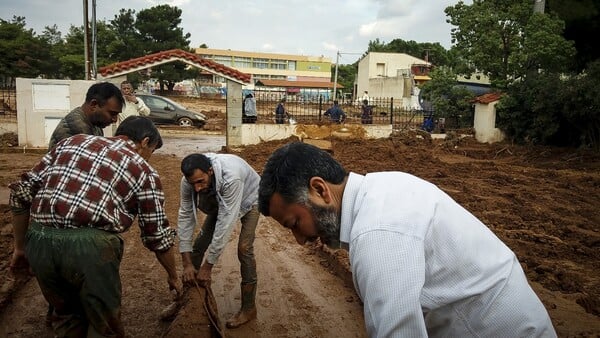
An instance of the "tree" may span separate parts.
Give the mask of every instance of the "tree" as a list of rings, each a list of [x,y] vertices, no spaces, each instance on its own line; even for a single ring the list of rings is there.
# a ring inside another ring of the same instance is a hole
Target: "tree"
[[[62,36],[62,34],[58,29],[57,25],[55,24],[52,26],[46,26],[40,37],[49,48],[49,53],[51,57],[47,61],[43,71],[50,78],[59,79],[63,77],[61,71],[60,57],[62,54],[64,43]]]
[[[450,67],[435,67],[430,74],[432,79],[424,84],[421,89],[423,98],[431,102],[436,112],[437,116],[449,119],[448,124],[453,123],[458,126],[465,124],[471,124],[473,117],[472,100],[475,96],[463,86],[458,84],[456,79],[457,77]]]
[[[14,16],[11,22],[0,19],[0,74],[4,77],[12,80],[17,77],[28,77],[32,78],[48,76],[51,66],[52,58],[50,54],[50,48],[45,40],[36,36],[35,32],[31,29],[25,29],[26,23],[24,17]]]
[[[135,10],[127,9],[122,8],[119,12],[109,23],[109,27],[115,36],[114,40],[109,42],[107,46],[107,51],[111,59],[119,61],[127,60],[144,55],[145,50],[141,36],[135,27]]]
[[[193,52],[190,48],[189,33],[184,34],[183,29],[179,26],[181,22],[180,16],[182,12],[179,8],[166,5],[161,5],[142,10],[138,14],[134,26],[138,31],[145,50],[144,53],[148,54],[171,49],[182,49],[188,51]],[[158,67],[154,67],[152,71],[152,76],[158,78],[161,84],[161,90],[166,86],[170,92],[176,83],[186,78],[196,77],[198,73],[197,69],[188,70],[187,64],[180,62],[173,62]]]
[[[577,53],[574,60],[573,69],[576,73],[582,71],[586,66],[590,62],[600,58],[600,46],[593,37],[600,35],[600,1],[596,0],[580,0],[576,1],[568,0],[548,0],[546,3],[546,11],[556,13],[565,23],[565,28],[564,35],[565,39],[570,40],[574,42]]]
[[[562,36],[564,23],[554,15],[533,12],[533,2],[529,0],[474,0],[472,5],[465,5],[463,1],[445,9],[445,13],[450,18],[446,21],[457,27],[451,29],[452,42],[457,56],[466,61],[467,68],[464,74],[480,71],[487,75],[495,87],[504,88],[511,82],[538,71],[557,72],[566,70],[574,53],[573,43],[565,40]]]
[[[60,57],[61,67],[61,73],[66,77],[70,79],[85,79],[84,36],[83,25],[81,26],[71,26],[67,35],[65,43],[61,48],[62,56]],[[97,32],[96,36],[97,42],[97,67],[118,61],[111,54],[109,47],[111,43],[116,40],[116,35],[105,21],[96,21]]]
[[[419,43],[413,40],[407,41],[400,39],[395,39],[388,43],[381,41],[378,38],[369,42],[368,48],[367,52],[378,52],[401,53],[407,54],[417,58],[425,59],[427,60],[436,66],[446,66],[452,64],[447,50],[437,42],[433,43],[429,42]]]

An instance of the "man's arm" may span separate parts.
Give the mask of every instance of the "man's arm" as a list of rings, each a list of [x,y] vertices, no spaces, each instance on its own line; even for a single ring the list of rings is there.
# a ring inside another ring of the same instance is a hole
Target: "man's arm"
[[[150,110],[146,105],[142,99],[136,97],[137,101],[136,106],[137,111],[140,116],[147,116],[150,114]]]
[[[425,262],[423,242],[413,237],[390,231],[371,231],[360,236],[350,242],[352,272],[357,291],[364,303],[363,309],[366,327],[369,337],[426,337],[427,333],[420,301],[420,297],[425,280]]]
[[[13,211],[13,216],[12,221],[14,241],[14,249],[9,268],[10,272],[14,275],[25,273],[29,270],[29,265],[25,253],[25,238],[28,228],[30,215],[29,210],[17,212]]]
[[[168,275],[168,283],[171,290],[176,290],[178,298],[182,293],[182,283],[177,274],[176,265],[174,255],[174,246],[164,251],[155,251],[155,254],[159,262],[164,268]]]
[[[206,261],[211,264],[215,264],[223,250],[225,245],[228,241],[238,216],[239,216],[243,193],[243,183],[240,179],[236,179],[224,186],[222,196],[221,194],[222,201],[219,201],[219,209],[213,238],[206,257]]]
[[[183,268],[184,268],[183,275],[184,282],[190,282],[194,280],[196,272],[192,263],[191,258],[193,234],[196,224],[196,220],[195,216],[196,208],[194,204],[193,197],[194,191],[192,186],[182,177],[180,185],[180,203],[178,215],[179,252],[181,252]]]

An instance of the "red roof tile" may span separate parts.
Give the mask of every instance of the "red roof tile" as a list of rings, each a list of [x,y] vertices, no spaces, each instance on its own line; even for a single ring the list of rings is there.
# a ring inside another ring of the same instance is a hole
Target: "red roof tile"
[[[499,100],[502,96],[503,94],[499,92],[494,92],[490,93],[487,93],[479,96],[475,98],[472,102],[475,103],[489,104],[490,103]]]
[[[130,72],[136,68],[148,68],[157,65],[178,60],[194,65],[202,69],[205,69],[213,73],[238,82],[247,83],[251,83],[251,75],[247,74],[226,66],[220,64],[213,61],[202,58],[196,54],[179,49],[172,49],[116,63],[111,64],[100,68],[99,73],[105,78],[118,76]]]

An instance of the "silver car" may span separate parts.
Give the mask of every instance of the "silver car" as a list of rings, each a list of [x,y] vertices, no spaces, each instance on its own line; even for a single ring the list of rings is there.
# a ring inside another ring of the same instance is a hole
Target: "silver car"
[[[206,116],[202,113],[191,111],[187,109],[178,103],[168,98],[156,95],[146,94],[136,94],[137,97],[143,100],[150,110],[150,115],[148,116],[156,125],[178,125],[184,127],[189,127],[193,126],[201,128],[206,124]]]

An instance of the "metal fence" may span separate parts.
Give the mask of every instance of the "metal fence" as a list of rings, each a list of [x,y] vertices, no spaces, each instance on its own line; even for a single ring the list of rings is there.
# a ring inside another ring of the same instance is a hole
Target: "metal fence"
[[[414,129],[421,128],[425,119],[430,116],[435,119],[434,112],[430,111],[409,108],[398,106],[401,102],[395,102],[393,98],[371,98],[368,104],[372,107],[373,115],[373,119],[372,124],[379,125],[392,125],[394,129]],[[307,101],[293,96],[286,96],[285,108],[297,123],[312,124],[330,123],[329,117],[324,115],[328,108],[334,105],[332,100],[326,100],[322,97]],[[256,123],[275,123],[275,110],[280,100],[279,96],[275,95],[271,92],[259,92],[255,91],[254,93],[257,103],[258,118]],[[339,105],[346,114],[346,123],[361,124],[361,103],[347,99],[339,100]]]
[[[12,85],[6,84],[0,84],[0,116],[16,117],[17,113],[16,98],[16,87]]]

